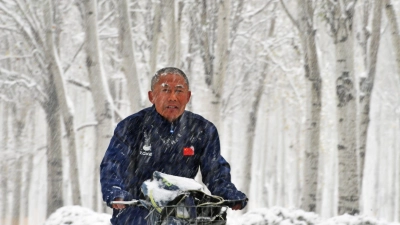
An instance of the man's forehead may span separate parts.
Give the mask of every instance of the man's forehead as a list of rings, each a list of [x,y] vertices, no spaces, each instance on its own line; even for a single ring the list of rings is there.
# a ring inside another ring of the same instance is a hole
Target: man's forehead
[[[162,84],[161,82],[161,87],[171,87],[180,88],[184,88],[185,86],[183,82],[183,84],[179,83],[176,84],[164,82]]]

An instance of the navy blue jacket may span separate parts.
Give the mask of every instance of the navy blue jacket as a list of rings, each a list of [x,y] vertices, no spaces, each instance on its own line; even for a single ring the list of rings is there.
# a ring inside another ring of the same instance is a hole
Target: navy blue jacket
[[[126,118],[118,124],[100,167],[100,179],[103,196],[103,200],[110,206],[110,202],[119,196],[125,200],[138,199],[140,195],[140,186],[146,180],[151,178],[154,171],[158,171],[172,175],[190,178],[194,178],[200,166],[203,182],[213,194],[227,199],[234,200],[246,199],[246,195],[237,190],[235,186],[231,181],[230,170],[230,165],[220,154],[220,145],[218,133],[216,127],[210,122],[199,115],[186,111],[173,123],[166,120],[158,113],[154,106],[142,110]]]

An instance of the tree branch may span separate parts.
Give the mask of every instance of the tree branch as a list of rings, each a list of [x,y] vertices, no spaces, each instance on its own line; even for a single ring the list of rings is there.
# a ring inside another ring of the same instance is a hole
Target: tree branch
[[[71,78],[69,78],[65,80],[67,81],[67,82],[74,85],[82,88],[88,91],[91,91],[90,84],[85,82],[78,81]]]
[[[299,25],[294,18],[287,8],[284,2],[282,1],[284,0],[280,0],[280,2],[282,6],[282,7],[289,18],[293,24],[298,30],[300,33],[301,31]]]
[[[72,64],[75,60],[78,55],[82,49],[85,43],[86,42],[82,42],[82,43],[74,55],[72,59],[68,64],[64,70],[63,74],[64,73],[65,75],[66,73],[69,69]]]

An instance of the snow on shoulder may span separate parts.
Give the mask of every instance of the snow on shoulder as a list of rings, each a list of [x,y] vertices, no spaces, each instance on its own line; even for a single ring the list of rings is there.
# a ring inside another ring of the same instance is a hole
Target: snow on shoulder
[[[64,206],[55,211],[47,220],[44,225],[66,225],[64,224],[73,225],[111,225],[110,221],[111,215],[100,213],[95,212],[90,209],[80,206]]]

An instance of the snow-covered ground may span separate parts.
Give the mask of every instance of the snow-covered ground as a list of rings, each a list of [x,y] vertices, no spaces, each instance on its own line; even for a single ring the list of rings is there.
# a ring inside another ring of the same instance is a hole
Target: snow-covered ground
[[[79,206],[67,206],[60,208],[49,217],[45,223],[45,225],[110,225],[110,219],[111,215],[100,213],[95,212],[90,209]]]
[[[345,215],[334,217],[327,219],[321,219],[317,214],[296,209],[288,209],[280,207],[274,207],[270,208],[262,208],[250,211],[244,215],[233,218],[228,218],[228,225],[309,225],[377,225],[400,225],[399,223],[391,223],[362,215],[356,216]],[[111,216],[107,214],[103,214],[97,213],[87,208],[76,206],[66,206],[59,209],[51,215],[44,225],[110,225],[109,220]]]

